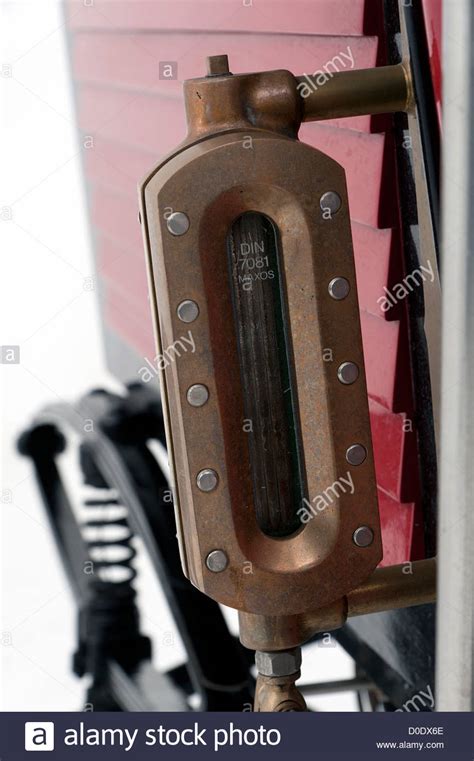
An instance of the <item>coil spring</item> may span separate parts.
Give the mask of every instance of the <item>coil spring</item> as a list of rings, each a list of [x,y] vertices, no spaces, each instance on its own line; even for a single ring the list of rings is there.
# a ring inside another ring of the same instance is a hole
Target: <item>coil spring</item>
[[[75,670],[77,674],[91,673],[96,685],[107,679],[109,659],[114,659],[130,674],[142,660],[151,658],[151,644],[148,638],[140,634],[138,609],[136,603],[136,591],[133,583],[137,575],[133,562],[137,554],[132,542],[134,537],[129,525],[127,509],[122,503],[118,492],[108,486],[97,469],[93,458],[87,447],[82,445],[80,452],[80,462],[84,480],[83,507],[81,518],[81,533],[87,548],[91,567],[88,571],[87,595],[79,616],[80,642],[75,658]]]
[[[118,493],[112,489],[87,486],[84,502],[86,513],[82,529],[83,537],[87,545],[94,575],[98,583],[130,587],[137,574],[132,562],[136,556],[136,552],[132,544],[133,536],[127,521],[127,510],[120,502]]]

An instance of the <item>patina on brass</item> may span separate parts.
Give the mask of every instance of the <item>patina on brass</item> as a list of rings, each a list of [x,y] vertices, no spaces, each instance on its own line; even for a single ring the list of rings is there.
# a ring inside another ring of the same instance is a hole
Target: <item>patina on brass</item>
[[[298,646],[314,633],[338,628],[350,616],[433,600],[434,561],[413,565],[413,575],[396,568],[376,570],[382,553],[348,205],[344,171],[334,160],[296,140],[302,121],[412,109],[413,95],[408,68],[403,65],[337,73],[322,87],[315,88],[313,80],[283,71],[231,75],[226,55],[208,59],[208,76],[184,82],[184,92],[189,131],[186,140],[147,175],[139,191],[158,355],[187,336],[194,347],[166,366],[160,377],[171,465],[176,488],[175,507],[184,570],[193,583],[209,596],[240,611],[242,641],[251,648],[269,651]],[[291,346],[304,457],[308,504],[312,504],[347,473],[354,487],[332,498],[292,535],[275,538],[264,534],[256,522],[239,365],[225,245],[233,222],[247,211],[267,216],[277,228],[281,246]],[[304,702],[294,686],[295,674],[277,684],[274,677],[259,677],[257,704],[259,710],[304,710]],[[205,404],[198,407],[188,404],[187,391],[194,384],[203,384],[210,394]],[[172,236],[166,217],[180,211],[189,221],[189,230]],[[350,386],[339,382],[337,370],[345,362],[355,363],[360,373]],[[210,468],[217,474],[215,489],[204,493],[197,487],[196,475]],[[328,286],[335,276],[350,283],[347,297],[339,301],[330,297]],[[359,466],[348,465],[347,448],[355,444],[364,446],[368,456]],[[198,306],[198,315],[189,325],[180,320],[178,307],[189,300]],[[360,525],[374,532],[369,546],[358,547],[352,538]],[[205,561],[218,549],[228,561],[217,573]],[[336,212],[325,216],[320,200],[328,195],[338,202]]]
[[[164,350],[190,331],[196,348],[168,364],[163,374],[164,393],[169,409],[170,445],[176,470],[177,508],[183,531],[182,550],[188,574],[195,585],[218,601],[243,611],[270,615],[302,613],[311,607],[327,605],[366,579],[379,563],[382,554],[349,213],[343,168],[327,156],[303,144],[274,133],[248,130],[216,135],[181,152],[154,175],[145,188],[145,210],[150,238],[153,286],[160,309],[159,334]],[[286,291],[309,502],[315,511],[296,533],[283,539],[267,537],[258,527],[254,509],[248,445],[226,253],[226,238],[234,220],[247,211],[266,214],[279,230],[286,281]],[[170,235],[165,221],[168,209],[183,211],[191,222],[187,233],[179,237]],[[352,287],[346,299],[338,302],[330,297],[327,286],[335,274],[346,278]],[[203,407],[195,408],[186,403],[187,390],[194,382],[206,385],[210,397]],[[202,493],[196,486],[196,474],[209,467],[218,472],[218,485],[211,493]],[[328,189],[336,191],[342,202],[339,212],[326,219],[318,201]],[[199,304],[199,318],[184,327],[175,309],[186,298]],[[337,369],[346,359],[356,363],[360,371],[357,382],[347,387],[338,380]],[[225,571],[215,574],[207,569],[204,558],[217,547],[230,559]],[[368,454],[361,466],[351,467],[345,458],[348,446],[361,442]],[[370,547],[357,547],[352,538],[355,530],[366,523],[375,532]],[[348,474],[353,486],[330,496],[323,510],[319,496]]]
[[[361,115],[408,111],[412,108],[414,100],[409,68],[402,64],[368,69],[333,72],[330,77],[325,78],[324,84],[319,84],[314,77],[306,75],[297,77],[298,91],[303,99],[303,121],[315,121]]]
[[[309,75],[295,76],[290,71],[280,70],[234,75],[230,75],[227,56],[215,56],[208,59],[208,76],[185,81],[184,88],[186,111],[189,131],[186,143],[220,131],[242,129],[251,127],[273,131],[296,138],[301,122],[411,110],[414,104],[413,91],[409,68],[403,64],[360,70],[337,71],[326,77],[323,85],[317,83],[314,77]]]
[[[436,558],[424,560],[378,569],[363,583],[342,598],[327,606],[307,610],[304,614],[291,616],[284,615],[272,617],[239,612],[240,637],[243,644],[250,649],[261,650],[282,650],[299,646],[317,633],[328,632],[341,627],[348,618],[400,608],[410,607],[435,602],[436,596]]]
[[[294,674],[280,677],[269,677],[258,674],[256,683],[254,711],[258,712],[301,712],[307,710],[305,700],[295,685],[295,683],[300,676],[300,670]]]

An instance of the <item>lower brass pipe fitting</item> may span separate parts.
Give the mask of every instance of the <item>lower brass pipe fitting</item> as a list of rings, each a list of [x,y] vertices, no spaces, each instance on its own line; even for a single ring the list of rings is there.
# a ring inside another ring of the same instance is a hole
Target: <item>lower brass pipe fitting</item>
[[[301,648],[297,647],[290,650],[272,652],[256,651],[256,664],[258,672],[256,687],[254,712],[279,712],[306,711],[307,707],[303,697],[294,684],[300,676],[301,656]]]

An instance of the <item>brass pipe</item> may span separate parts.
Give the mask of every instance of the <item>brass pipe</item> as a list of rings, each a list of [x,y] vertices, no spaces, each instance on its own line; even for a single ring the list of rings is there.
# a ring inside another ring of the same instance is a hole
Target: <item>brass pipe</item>
[[[243,645],[249,649],[265,651],[283,650],[299,646],[316,633],[328,632],[341,627],[351,617],[436,602],[436,558],[377,569],[368,580],[342,598],[327,606],[299,614],[288,616],[268,616],[239,612],[240,638]]]
[[[367,581],[347,595],[347,618],[365,614],[409,607],[436,602],[436,558],[377,569]]]
[[[309,639],[317,632],[327,632],[341,627],[345,622],[347,617],[345,605],[345,597],[330,605],[311,611],[294,615],[288,615],[268,616],[239,611],[239,627],[240,639],[243,645],[251,650],[272,651],[289,649],[299,646]]]
[[[295,683],[300,676],[300,671],[293,674],[280,677],[276,676],[265,676],[258,674],[256,683],[254,707],[254,712],[301,712],[307,710],[306,703],[301,693],[295,685]]]
[[[208,76],[185,81],[184,88],[186,111],[189,130],[185,144],[219,132],[255,128],[278,133],[295,138],[302,121],[314,121],[362,115],[411,111],[414,106],[414,94],[409,66],[404,64],[358,70],[332,71],[326,69],[312,75],[295,76],[288,71],[282,70],[232,75],[229,70],[227,56],[213,56],[208,60]]]
[[[297,87],[302,103],[302,121],[315,121],[362,115],[410,111],[414,104],[413,88],[409,68],[403,64],[368,69],[343,71],[325,74],[320,72],[316,75],[304,75],[296,77]],[[322,75],[325,81],[317,84]]]

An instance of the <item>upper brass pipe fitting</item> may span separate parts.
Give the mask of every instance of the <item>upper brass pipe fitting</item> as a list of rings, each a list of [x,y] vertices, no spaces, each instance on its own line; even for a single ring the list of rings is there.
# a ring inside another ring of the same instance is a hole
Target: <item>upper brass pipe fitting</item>
[[[413,90],[409,69],[403,64],[368,69],[336,72],[321,85],[317,84],[317,77],[306,75],[296,77],[298,91],[303,101],[303,121],[313,121],[362,115],[401,112],[410,111],[414,103]]]
[[[318,84],[318,77],[305,74],[297,77],[287,70],[281,70],[233,75],[229,70],[227,55],[209,57],[207,76],[185,81],[184,92],[189,132],[185,144],[200,139],[204,136],[232,130],[255,128],[271,131],[295,138],[302,122],[365,115],[410,111],[414,104],[413,88],[409,67],[403,64],[358,70],[337,71],[326,76],[323,84]]]

